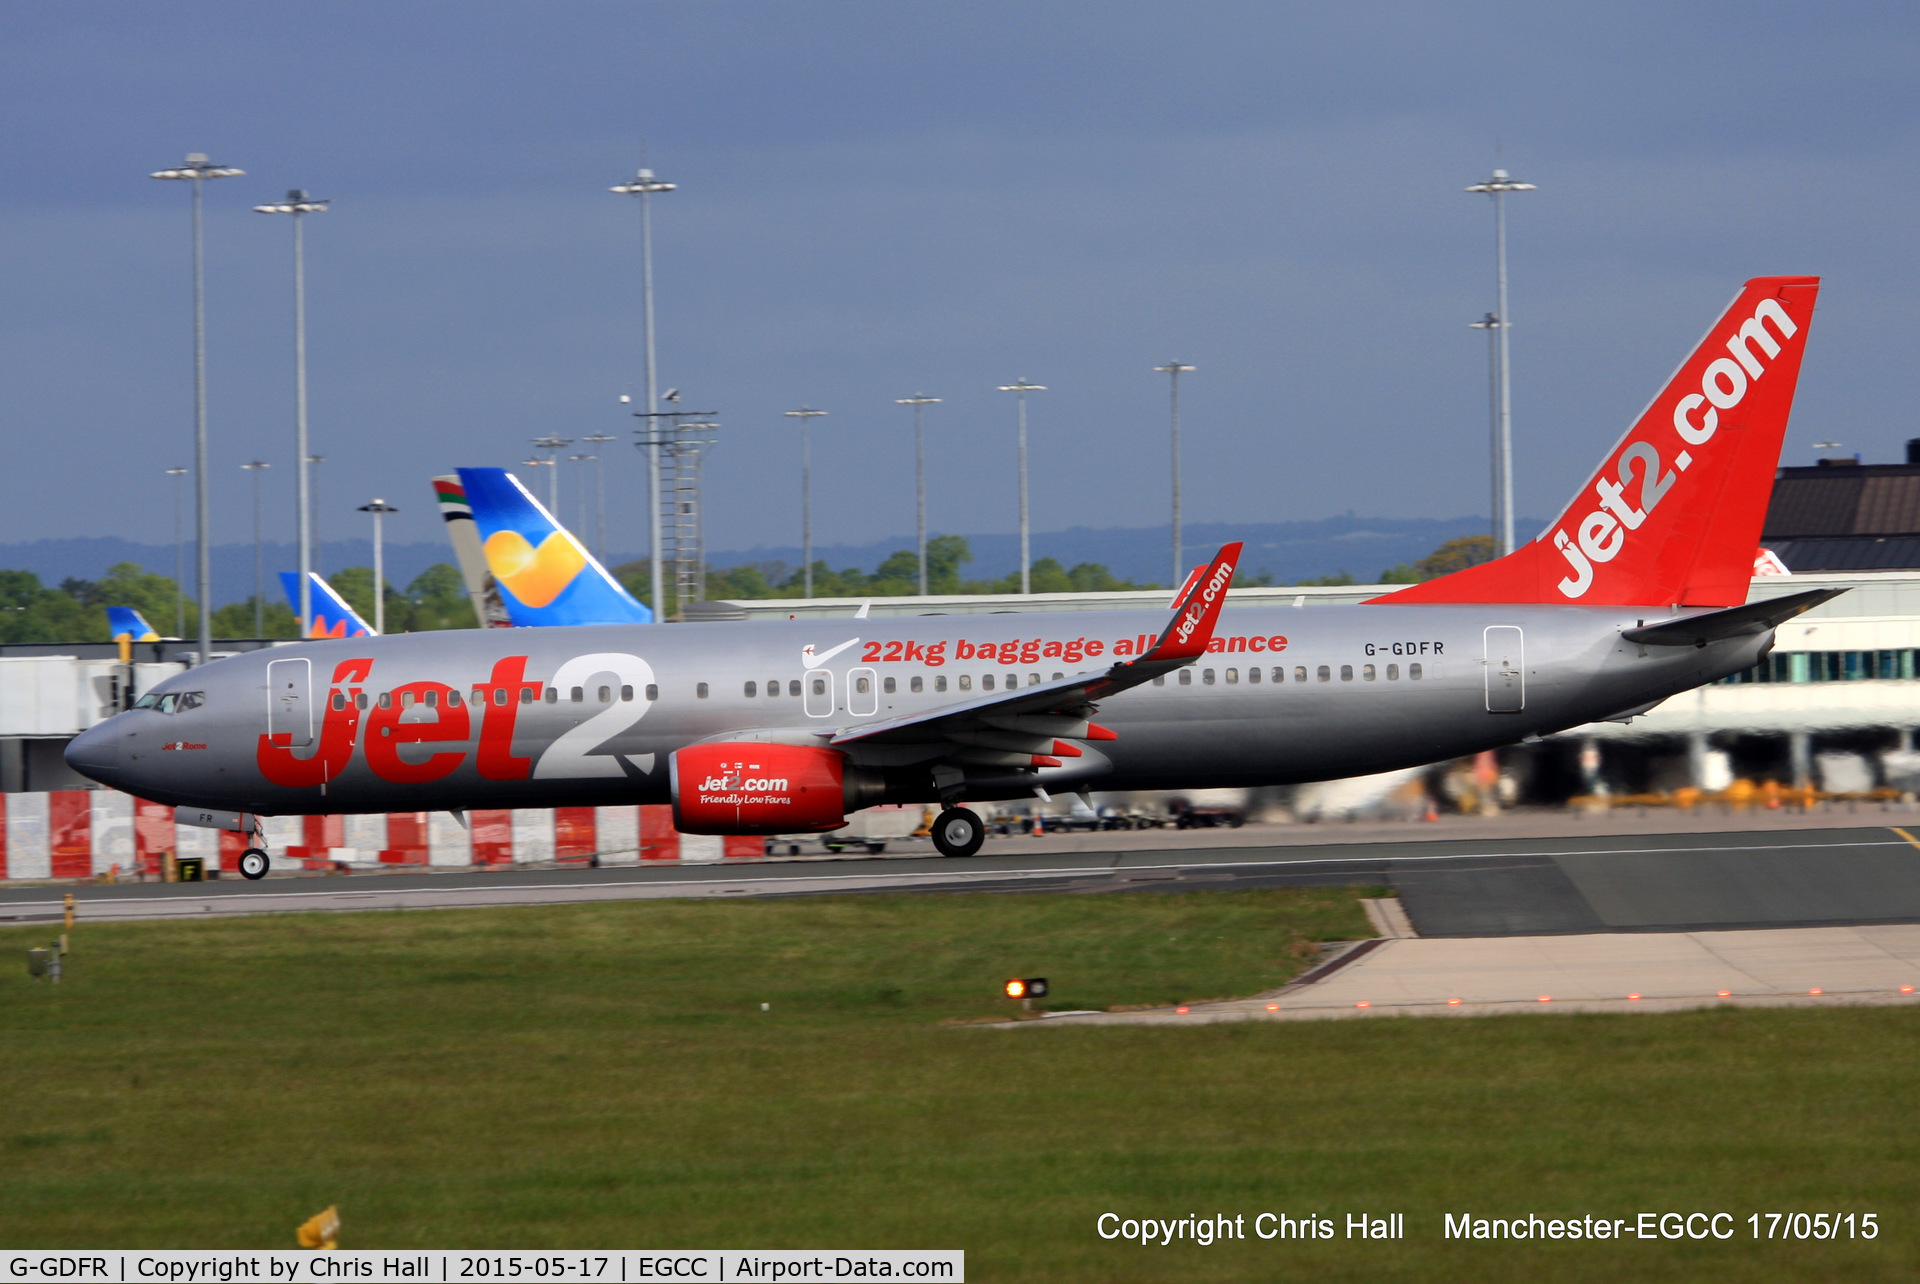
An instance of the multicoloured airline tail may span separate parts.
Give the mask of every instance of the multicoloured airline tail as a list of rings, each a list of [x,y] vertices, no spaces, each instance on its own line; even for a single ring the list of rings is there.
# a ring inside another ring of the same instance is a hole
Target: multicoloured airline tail
[[[375,636],[374,631],[319,574],[310,572],[313,619],[308,636],[316,638],[335,638]],[[280,579],[296,614],[299,609],[299,573],[282,571]]]
[[[457,470],[480,537],[483,556],[514,626],[539,626],[653,622],[652,612],[635,598],[567,531],[560,526],[511,472],[497,468],[464,468]]]
[[[137,642],[148,642],[160,640],[156,631],[135,608],[110,606],[107,609],[112,640],[118,641],[123,638]]]
[[[1370,600],[1377,603],[1545,603],[1561,605],[1736,606],[1745,604],[1819,285],[1818,277],[1767,277],[1752,279],[1565,511],[1540,537],[1504,557]]]
[[[443,475],[432,478],[437,502],[481,627],[511,627],[513,623],[501,595],[498,584],[487,567],[473,515],[461,478],[457,475]]]

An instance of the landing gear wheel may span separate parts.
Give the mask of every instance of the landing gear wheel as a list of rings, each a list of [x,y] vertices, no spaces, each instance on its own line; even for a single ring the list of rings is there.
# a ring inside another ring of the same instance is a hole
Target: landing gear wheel
[[[245,879],[256,881],[265,877],[270,866],[270,860],[267,852],[258,848],[248,848],[239,859],[239,871]]]
[[[931,828],[931,838],[937,849],[946,857],[968,857],[977,853],[983,844],[986,833],[986,827],[980,817],[969,809],[956,807],[943,810],[935,820]]]

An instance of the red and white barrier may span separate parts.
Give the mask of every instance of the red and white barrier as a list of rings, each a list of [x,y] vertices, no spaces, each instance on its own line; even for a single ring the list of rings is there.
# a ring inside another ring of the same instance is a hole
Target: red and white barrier
[[[420,865],[436,867],[495,866],[559,861],[623,866],[659,862],[715,862],[761,856],[761,837],[684,835],[673,828],[671,806],[626,806],[472,811],[461,821],[446,812],[264,818],[265,843],[277,867]],[[84,878],[105,873],[117,866],[123,873],[158,872],[165,852],[204,859],[209,870],[232,870],[249,843],[246,835],[175,825],[173,808],[109,790],[0,794],[0,879]]]

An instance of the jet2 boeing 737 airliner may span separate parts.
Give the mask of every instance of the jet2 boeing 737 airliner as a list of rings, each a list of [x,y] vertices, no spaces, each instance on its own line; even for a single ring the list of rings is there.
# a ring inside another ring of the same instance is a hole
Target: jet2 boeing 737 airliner
[[[1227,608],[1239,545],[1229,545],[1185,587],[1171,615],[1148,611],[479,630],[319,641],[230,657],[173,678],[70,744],[67,761],[94,780],[181,808],[181,820],[253,831],[257,815],[671,802],[679,829],[695,833],[829,831],[866,805],[937,801],[934,841],[950,857],[976,852],[984,826],[964,803],[1059,791],[1246,786],[1319,780],[1429,763],[1628,713],[1752,665],[1770,651],[1775,626],[1833,595],[1823,590],[1746,606],[1748,584],[1817,293],[1816,277],[1753,279],[1547,533],[1506,557],[1351,607]],[[269,863],[256,849],[241,864],[255,878]]]

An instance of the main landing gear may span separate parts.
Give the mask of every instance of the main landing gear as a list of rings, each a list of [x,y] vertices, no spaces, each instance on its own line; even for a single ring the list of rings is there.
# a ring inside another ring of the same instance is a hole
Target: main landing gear
[[[935,819],[930,832],[933,843],[944,857],[967,857],[979,852],[986,835],[985,825],[979,816],[971,810],[960,807],[951,807],[942,811]]]
[[[270,864],[269,854],[258,846],[246,850],[239,859],[238,868],[243,877],[251,881],[256,881],[266,877]]]

